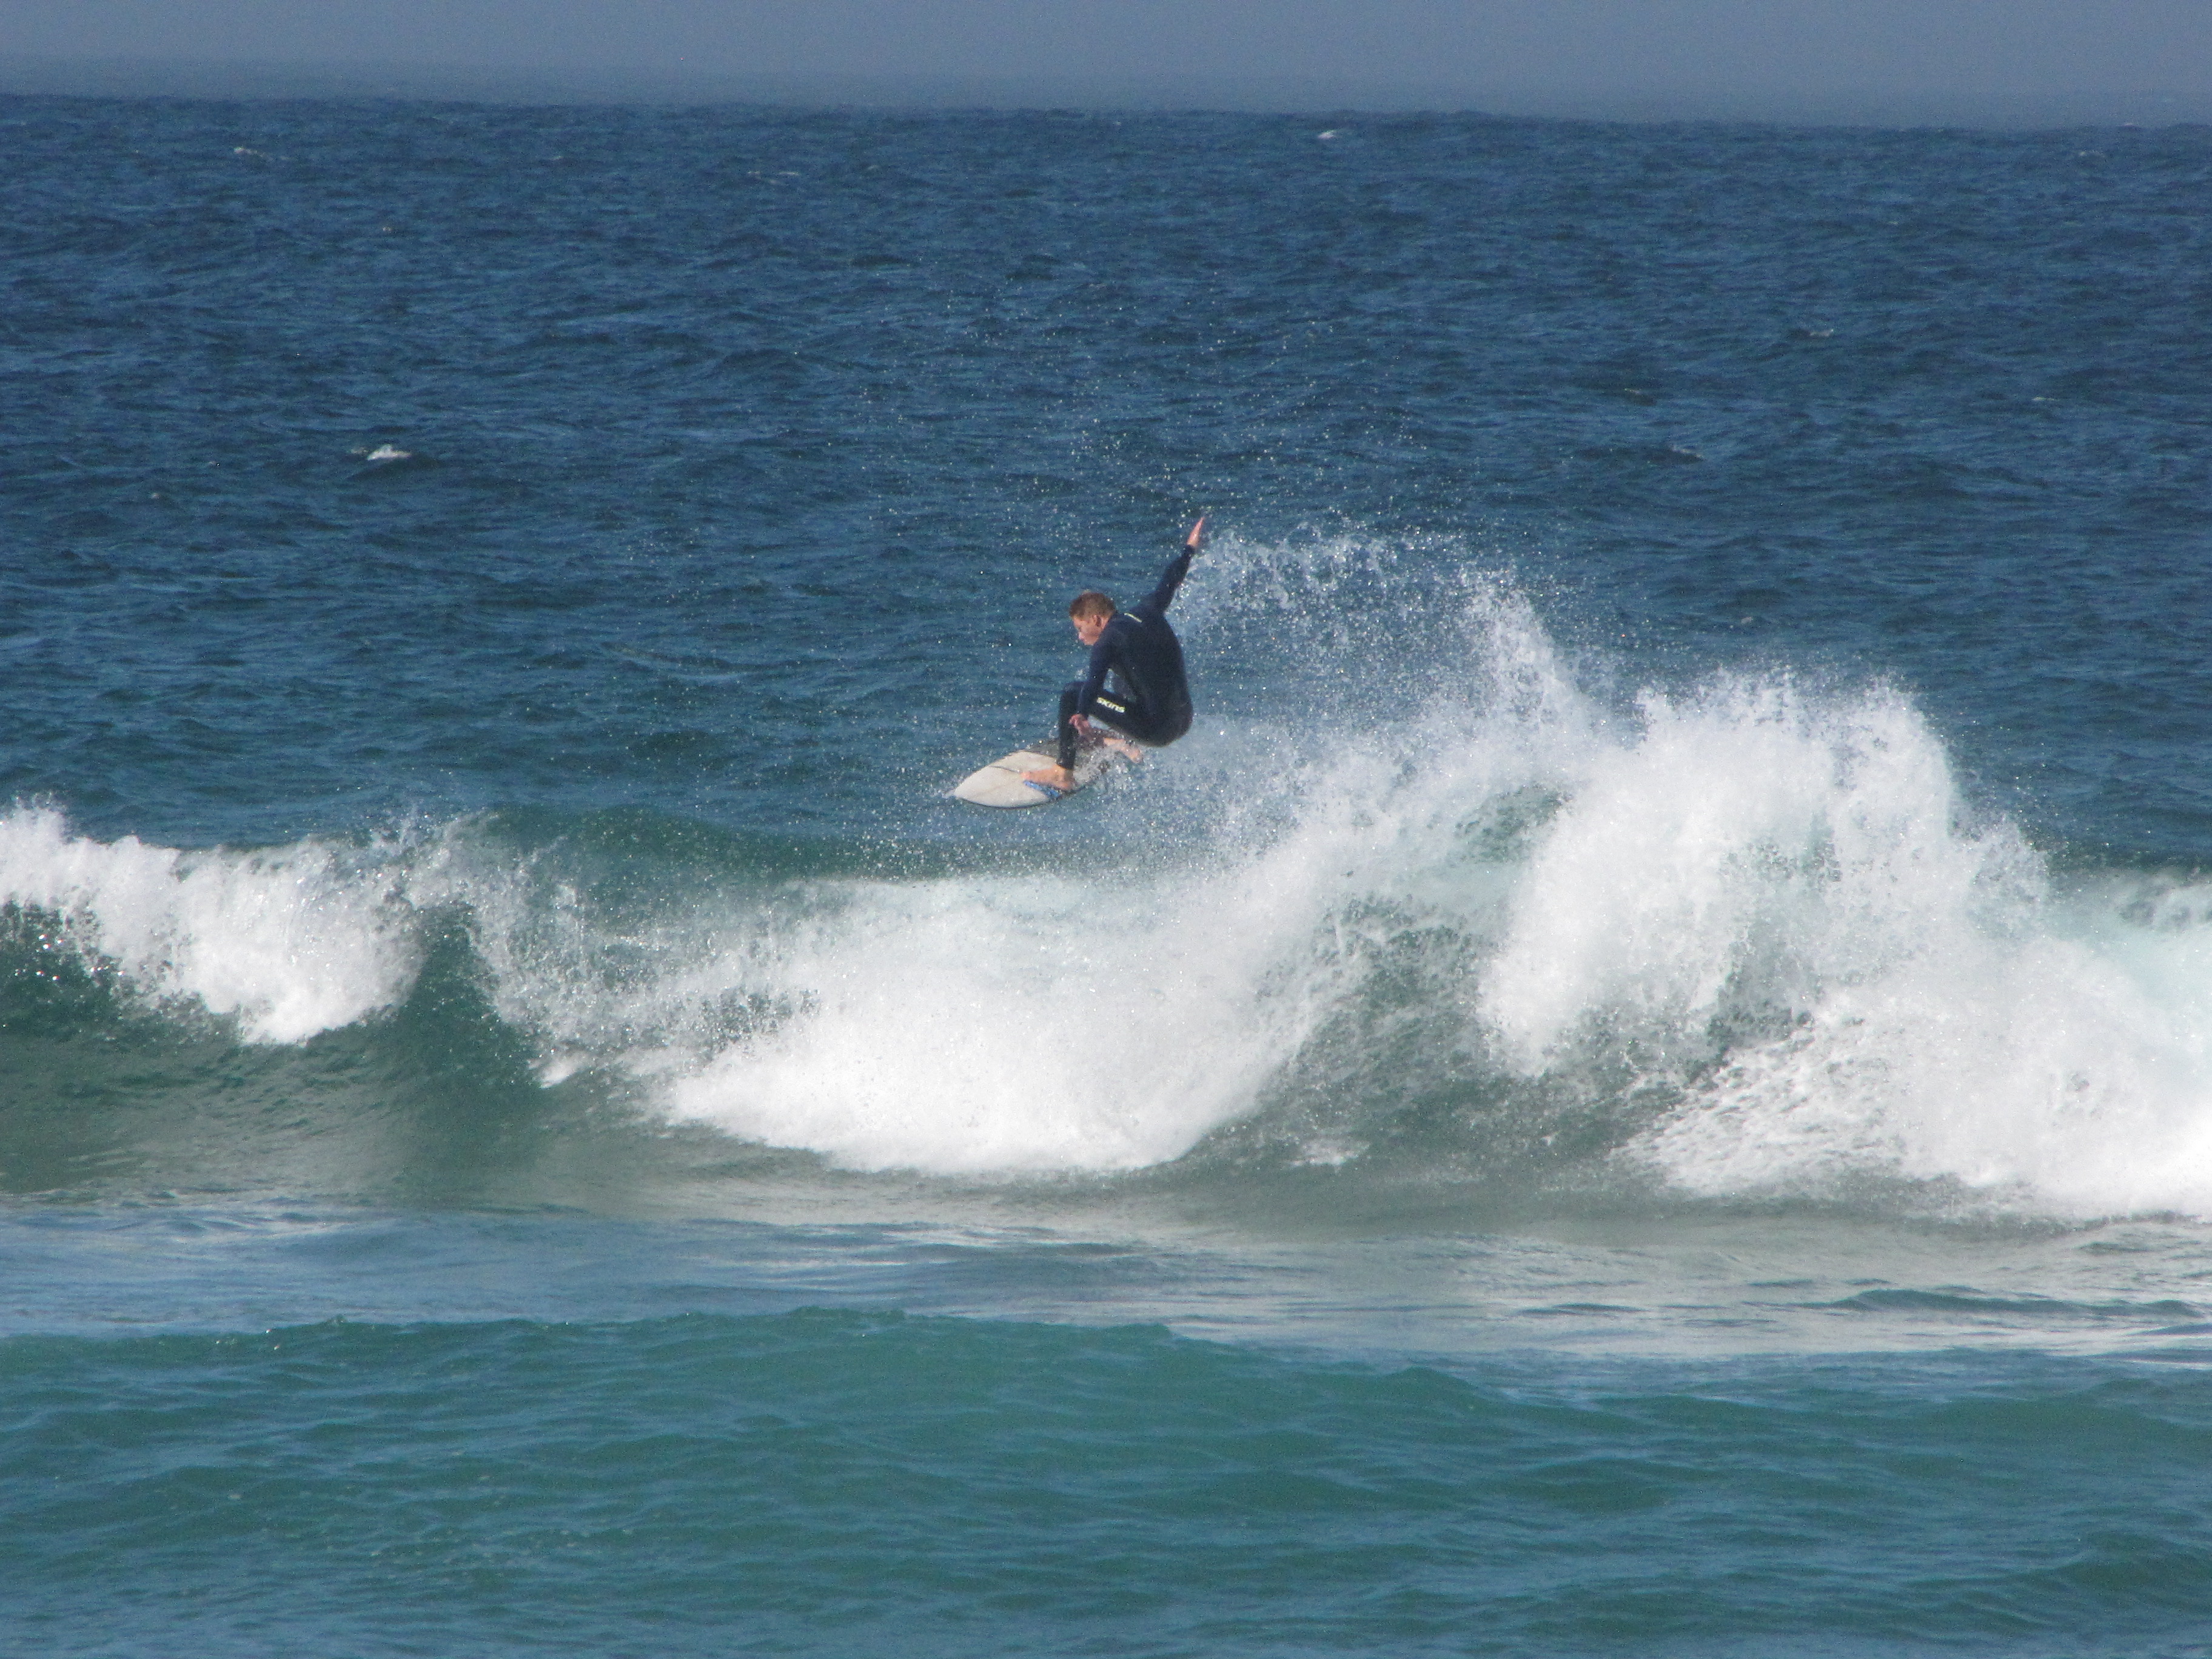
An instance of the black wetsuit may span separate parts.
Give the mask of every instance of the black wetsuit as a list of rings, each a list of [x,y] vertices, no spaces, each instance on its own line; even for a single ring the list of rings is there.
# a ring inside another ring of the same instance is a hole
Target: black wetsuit
[[[1057,732],[1059,764],[1073,769],[1079,741],[1072,720],[1079,713],[1149,747],[1164,747],[1188,732],[1193,714],[1181,644],[1164,615],[1188,570],[1194,550],[1186,546],[1170,562],[1152,594],[1112,617],[1091,649],[1085,678],[1069,684],[1061,695]]]

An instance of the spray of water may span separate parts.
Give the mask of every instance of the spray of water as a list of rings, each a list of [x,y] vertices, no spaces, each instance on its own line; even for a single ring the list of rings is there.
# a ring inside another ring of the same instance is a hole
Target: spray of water
[[[398,1001],[412,980],[416,957],[403,902],[379,878],[375,865],[335,846],[313,842],[258,853],[188,852],[144,844],[133,836],[107,844],[70,835],[58,811],[27,807],[0,817],[0,905],[40,917],[49,929],[46,942],[106,968],[136,994],[157,1003],[181,1004],[233,1018],[249,1041],[286,1043],[362,1018]]]
[[[2063,1212],[2212,1209],[2212,900],[2180,881],[2055,884],[2014,828],[1963,801],[1941,741],[1907,698],[1882,686],[1814,689],[1785,674],[1718,676],[1613,706],[1589,693],[1524,594],[1449,548],[1320,538],[1282,547],[1222,543],[1182,621],[1222,714],[1095,811],[1117,834],[1172,825],[1159,855],[1115,872],[978,873],[910,880],[799,878],[653,910],[607,904],[550,848],[520,849],[468,822],[364,846],[192,853],[80,837],[44,808],[0,817],[0,900],[151,1001],[211,1010],[251,1042],[286,1043],[391,1009],[410,995],[432,915],[464,917],[492,1005],[536,1045],[549,1083],[587,1068],[626,1079],[649,1111],[857,1167],[967,1174],[1132,1169],[1178,1158],[1224,1126],[1299,1110],[1310,1158],[1358,1164],[1365,1134],[1448,1071],[1622,1127],[1593,1156],[1698,1195],[1826,1194],[1869,1173]],[[1471,1104],[1456,1131],[1479,1157],[1486,1130]]]

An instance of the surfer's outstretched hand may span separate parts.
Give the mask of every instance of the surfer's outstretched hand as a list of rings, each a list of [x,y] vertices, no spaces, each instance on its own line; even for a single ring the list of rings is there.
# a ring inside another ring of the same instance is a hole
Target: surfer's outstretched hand
[[[1200,550],[1202,529],[1206,520],[1206,515],[1202,514],[1191,528],[1186,544],[1187,547],[1194,555]]]

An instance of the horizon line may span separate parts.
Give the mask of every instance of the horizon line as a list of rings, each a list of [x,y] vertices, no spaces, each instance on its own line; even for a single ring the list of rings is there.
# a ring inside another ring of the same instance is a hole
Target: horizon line
[[[123,57],[53,58],[0,53],[0,96],[177,97],[241,101],[346,99],[613,106],[737,104],[790,108],[1319,115],[1449,114],[1503,119],[1586,120],[1636,125],[1704,122],[1790,126],[2035,128],[2195,126],[2212,121],[2212,96],[2154,88],[1995,92],[1837,87],[1817,92],[1782,88],[1366,82],[1319,76],[1217,77],[879,76],[687,70],[633,67],[502,66],[378,61],[194,59]]]

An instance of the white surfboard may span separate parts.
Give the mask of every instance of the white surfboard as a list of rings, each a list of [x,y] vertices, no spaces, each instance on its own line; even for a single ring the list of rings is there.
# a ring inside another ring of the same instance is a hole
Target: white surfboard
[[[1045,739],[993,761],[963,780],[951,792],[955,799],[981,806],[1006,809],[1040,806],[1060,799],[1074,790],[1062,792],[1024,780],[1023,773],[1056,763],[1055,746],[1051,739]],[[1110,754],[1103,745],[1079,752],[1074,770],[1074,788],[1079,791],[1108,770]]]

